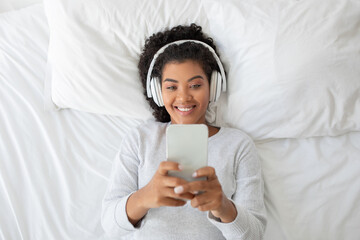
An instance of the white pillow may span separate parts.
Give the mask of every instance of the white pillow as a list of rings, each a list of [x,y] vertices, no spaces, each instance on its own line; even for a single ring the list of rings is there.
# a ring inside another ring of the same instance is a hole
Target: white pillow
[[[137,71],[138,58],[145,39],[153,33],[181,24],[197,23],[203,27],[204,31],[214,38],[228,74],[228,94],[222,94],[217,111],[217,124],[235,127],[243,130],[257,140],[273,138],[286,138],[337,135],[351,131],[360,130],[360,61],[359,2],[347,0],[286,1],[189,0],[178,1],[162,0],[143,1],[107,0],[102,1],[90,0],[45,0],[45,8],[50,27],[49,72],[47,84],[52,88],[45,91],[49,96],[48,103],[54,102],[59,108],[73,108],[84,111],[144,119],[151,118],[151,112],[143,94]]]
[[[145,120],[152,117],[150,108],[144,96],[137,68],[140,53],[146,38],[156,32],[182,24],[190,24],[194,22],[202,26],[205,30],[207,26],[207,19],[200,0],[184,0],[180,1],[156,0],[149,1],[137,0],[128,1],[110,0],[99,1],[93,0],[45,0],[44,5],[50,28],[50,40],[48,66],[48,73],[45,92],[47,96],[46,103],[47,109],[51,109],[52,101],[56,108],[70,108],[95,113],[108,114],[135,118]]]
[[[0,13],[11,11],[27,7],[34,4],[43,2],[41,1],[43,0],[14,0],[8,1],[10,0],[3,0],[5,1],[0,1]]]
[[[342,1],[332,0],[302,1],[243,1],[229,0],[227,1],[208,1],[206,8],[209,18],[210,30],[221,51],[222,57],[228,67],[228,94],[223,99],[218,115],[223,116],[222,125],[229,125],[244,130],[256,139],[308,137],[313,136],[339,135],[351,131],[360,131],[360,2],[347,0]]]

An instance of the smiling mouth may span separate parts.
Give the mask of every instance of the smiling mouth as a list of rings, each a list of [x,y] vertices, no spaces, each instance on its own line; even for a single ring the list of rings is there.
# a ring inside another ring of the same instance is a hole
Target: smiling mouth
[[[192,105],[194,106],[189,106],[183,107],[175,106],[175,110],[176,109],[180,112],[184,113],[188,113],[192,111],[196,106],[197,105]]]
[[[183,112],[187,112],[193,109],[195,107],[191,107],[185,108],[177,107],[177,109]]]

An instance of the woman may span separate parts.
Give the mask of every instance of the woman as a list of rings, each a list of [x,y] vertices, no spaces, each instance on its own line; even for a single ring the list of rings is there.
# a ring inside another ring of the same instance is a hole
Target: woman
[[[226,76],[216,53],[216,48],[211,38],[206,37],[199,26],[193,24],[189,26],[180,26],[153,35],[146,42],[138,66],[144,89],[157,121],[148,122],[138,127],[125,137],[115,160],[110,183],[103,201],[102,223],[105,231],[112,235],[138,239],[262,239],[266,224],[265,211],[263,200],[263,186],[260,163],[253,143],[247,135],[236,129],[212,126],[206,122],[205,116],[210,101],[217,101]],[[188,182],[183,179],[166,175],[169,170],[181,171],[181,167],[177,162],[166,161],[166,129],[169,124],[206,124],[209,130],[208,149],[208,166],[197,170],[194,174],[195,177],[207,177],[208,180]]]

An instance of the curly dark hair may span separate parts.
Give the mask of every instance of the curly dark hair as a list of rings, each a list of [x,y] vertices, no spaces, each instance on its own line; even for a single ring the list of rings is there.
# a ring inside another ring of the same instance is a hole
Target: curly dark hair
[[[144,94],[152,109],[154,110],[153,115],[157,121],[164,122],[170,122],[170,116],[164,107],[160,107],[154,102],[152,98],[148,98],[146,89],[147,79],[147,75],[150,64],[154,56],[159,49],[165,45],[175,41],[188,39],[201,41],[211,46],[218,55],[212,38],[205,36],[201,27],[193,23],[189,26],[180,25],[165,31],[156,33],[147,39],[139,60],[138,68],[144,91]],[[183,62],[187,60],[193,60],[199,63],[207,77],[209,81],[213,70],[219,71],[218,65],[214,57],[208,48],[200,44],[192,42],[186,42],[179,45],[176,44],[168,46],[165,51],[159,55],[153,68],[151,77],[158,77],[161,79],[163,67],[164,67],[166,63],[173,62]]]

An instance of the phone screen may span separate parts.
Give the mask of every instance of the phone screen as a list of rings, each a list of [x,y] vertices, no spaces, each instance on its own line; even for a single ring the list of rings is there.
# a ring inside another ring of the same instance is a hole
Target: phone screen
[[[197,169],[207,166],[208,150],[208,129],[206,125],[202,124],[173,124],[168,126],[166,133],[167,155],[167,160],[177,162],[181,164],[184,170],[180,171],[169,171],[168,173],[169,175],[179,177],[189,181],[206,180],[206,178],[193,178],[192,175]]]

